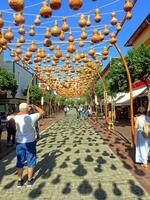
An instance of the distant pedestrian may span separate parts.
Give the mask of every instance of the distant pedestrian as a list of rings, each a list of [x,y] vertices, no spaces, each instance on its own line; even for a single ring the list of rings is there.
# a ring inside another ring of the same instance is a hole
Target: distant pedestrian
[[[64,108],[65,117],[67,114],[67,112],[68,110],[66,106]]]
[[[36,110],[36,113],[32,114],[29,115],[29,108],[28,104],[24,103],[21,103],[19,106],[19,110],[20,112],[14,117],[16,125],[17,132],[16,133],[16,138],[17,140],[16,147],[17,163],[16,163],[18,178],[18,182],[17,186],[20,187],[23,185],[23,178],[22,180],[23,174],[23,168],[26,160],[27,160],[28,172],[28,185],[29,187],[32,186],[33,182],[33,176],[34,170],[36,163],[36,138],[35,123],[40,117],[44,115],[44,111],[40,108],[34,105],[33,106],[34,110]]]
[[[144,109],[140,107],[138,110],[138,116],[136,117],[135,126],[136,130],[137,128],[136,137],[136,150],[135,159],[136,163],[140,163],[142,166],[146,168],[148,165],[147,166],[148,159],[148,155],[150,148],[150,138],[145,138],[143,134],[143,130],[145,121],[148,120],[146,121],[150,122],[150,116],[146,116],[145,113],[145,109]]]
[[[11,146],[15,144],[16,136],[16,126],[14,118],[15,116],[15,112],[12,110],[8,116],[7,115],[6,122],[7,136],[7,147]]]
[[[3,130],[1,117],[1,111],[0,113],[0,151],[1,149],[1,142],[2,132]]]

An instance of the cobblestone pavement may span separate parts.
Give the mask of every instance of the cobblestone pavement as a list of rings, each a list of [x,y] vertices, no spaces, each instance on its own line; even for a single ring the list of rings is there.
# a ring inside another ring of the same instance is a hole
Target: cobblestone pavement
[[[37,146],[37,153],[38,159],[35,176],[35,182],[32,188],[27,188],[27,182],[26,169],[25,171],[24,182],[25,182],[23,187],[19,189],[16,186],[15,163],[15,152],[13,152],[0,161],[0,199],[5,200],[27,200],[31,199],[44,200],[98,200],[106,199],[111,200],[149,200],[150,196],[149,195],[128,170],[123,167],[123,163],[119,159],[88,123],[89,122],[79,119],[78,121],[75,114],[72,110],[67,116],[55,123],[43,131],[42,136]]]

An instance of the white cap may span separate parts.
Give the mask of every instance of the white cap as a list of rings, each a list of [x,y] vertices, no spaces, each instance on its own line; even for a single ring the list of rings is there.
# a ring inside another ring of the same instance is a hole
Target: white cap
[[[21,103],[19,106],[19,111],[26,111],[28,108],[28,104],[26,103]]]

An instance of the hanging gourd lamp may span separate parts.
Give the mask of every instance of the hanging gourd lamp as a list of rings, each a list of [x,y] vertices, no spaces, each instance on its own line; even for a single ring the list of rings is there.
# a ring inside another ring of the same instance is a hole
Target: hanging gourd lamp
[[[117,31],[120,31],[122,27],[121,28],[121,23],[117,23],[116,28]]]
[[[80,54],[79,56],[78,51],[76,51],[76,53],[74,57],[75,57],[75,59],[77,62],[80,61]]]
[[[42,4],[42,8],[40,9],[40,13],[41,17],[46,18],[48,18],[52,16],[52,9],[48,6],[48,2],[46,1],[45,0]]]
[[[91,26],[90,15],[88,15],[88,18],[86,24],[87,26]]]
[[[33,63],[32,60],[29,60],[28,63],[30,65]]]
[[[109,57],[106,55],[102,55],[102,59],[105,60]]]
[[[82,47],[84,46],[84,42],[80,37],[79,39],[79,46]]]
[[[70,58],[70,53],[68,52],[67,51],[66,56],[67,59]]]
[[[62,42],[65,38],[65,36],[63,31],[62,30],[60,36],[59,34],[59,38]]]
[[[61,5],[61,0],[50,0],[50,6],[53,10],[57,10],[60,9]]]
[[[88,53],[90,56],[93,56],[95,53],[94,49],[91,47],[90,48],[90,49]]]
[[[31,52],[36,52],[38,49],[34,41],[32,41],[30,46],[29,49]]]
[[[41,49],[39,55],[40,58],[45,58],[46,57],[45,50],[43,49]]]
[[[112,12],[111,17],[112,15],[111,23],[112,25],[116,25],[117,23],[116,13],[114,12]]]
[[[110,44],[115,44],[117,40],[116,41],[116,37],[115,33],[111,33],[110,38]]]
[[[18,11],[22,11],[24,8],[24,0],[8,0],[9,6],[14,10],[18,12]]]
[[[2,12],[0,12],[0,27],[1,29],[4,25],[4,22],[2,18]]]
[[[20,59],[18,55],[15,55],[14,60],[14,62],[16,62],[20,61]]]
[[[34,21],[34,23],[36,26],[40,26],[41,22],[40,19],[40,15],[36,15],[36,17]]]
[[[47,62],[50,62],[51,60],[49,53],[47,56]]]
[[[49,39],[51,36],[51,32],[50,28],[46,28],[46,31],[44,37],[45,35],[45,38]]]
[[[32,56],[32,54],[30,50],[28,49],[30,48],[28,48],[25,55],[26,55],[26,56],[31,58]]]
[[[25,33],[25,29],[23,24],[21,25],[20,26],[20,27],[18,31],[18,32],[20,35],[24,35]]]
[[[61,60],[63,63],[66,59],[64,56],[62,56]]]
[[[84,51],[82,49],[80,56],[80,57],[82,60],[85,56]]]
[[[108,50],[106,46],[105,45],[102,52],[102,56],[103,55],[107,56],[108,54]]]
[[[124,11],[126,12],[131,11],[132,7],[133,9],[133,4],[129,1],[131,0],[126,0],[125,4],[124,5]]]
[[[53,51],[54,49],[54,47],[52,43],[49,47],[49,50]]]
[[[128,19],[128,20],[132,18],[132,14],[129,10],[126,14],[126,19]]]
[[[104,25],[103,35],[104,33],[104,35],[108,35],[109,33],[108,25]]]
[[[16,53],[18,54],[22,54],[22,51],[20,47],[19,47],[17,48],[16,49]]]
[[[100,12],[98,8],[96,8],[95,11],[95,19],[94,17],[95,21],[96,22],[100,22],[101,20]]]
[[[86,18],[85,20],[85,16],[86,15],[82,14],[81,13],[80,18],[78,22],[79,26],[81,27],[85,27],[87,23]]]
[[[70,71],[71,73],[75,73],[75,70],[73,66]]]
[[[71,53],[72,53],[76,51],[76,49],[73,42],[69,42],[69,44],[67,48],[67,51]]]
[[[1,31],[0,40],[0,46],[7,46],[7,41],[4,36],[5,36],[4,33],[4,31]]]
[[[61,53],[60,48],[61,47],[57,46],[54,54],[56,58],[58,58],[62,57],[62,51]]]
[[[35,34],[34,26],[32,24],[30,27],[29,34],[30,36],[34,36]]]
[[[88,59],[86,55],[85,58],[83,60],[84,63],[87,63],[88,61]]]
[[[18,13],[13,15],[13,17],[15,25],[24,24],[25,23],[25,19],[23,15],[22,16],[22,11],[18,12]]]
[[[87,39],[88,35],[87,36],[86,29],[84,28],[82,28],[82,32],[80,36],[81,39],[83,40]]]
[[[11,57],[15,57],[16,54],[14,50],[12,49],[11,48],[10,55]]]
[[[53,43],[48,39],[45,39],[43,42],[43,46],[48,47]]]
[[[7,32],[5,34],[5,40],[6,38],[9,42],[10,41],[14,39],[14,37],[11,27],[9,27]]]
[[[58,24],[57,19],[54,24],[54,26],[51,30],[51,34],[56,37],[60,35],[61,34],[61,30],[58,26]]]
[[[81,0],[69,0],[69,4],[70,8],[74,10],[78,10],[82,7],[83,1]]]
[[[73,38],[72,32],[69,32],[69,36],[68,40],[69,42],[73,42],[74,40],[74,36]]]
[[[93,32],[92,39],[91,37],[91,42],[96,43],[100,42],[100,40],[99,33],[97,29],[94,29]]]
[[[61,27],[62,31],[67,32],[69,30],[69,26],[66,21],[66,17],[63,17],[62,19],[63,23],[62,28]]]

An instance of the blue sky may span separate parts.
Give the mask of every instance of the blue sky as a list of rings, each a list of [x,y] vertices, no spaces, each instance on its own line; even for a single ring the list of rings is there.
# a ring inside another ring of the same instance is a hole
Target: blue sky
[[[81,9],[77,11],[71,10],[68,5],[68,0],[62,0],[62,5],[61,9],[57,11],[53,11],[53,17],[46,19],[41,19],[41,22],[46,24],[41,24],[41,26],[35,28],[36,33],[41,35],[37,35],[33,37],[28,35],[29,27],[26,27],[26,40],[29,41],[34,40],[40,42],[44,40],[44,35],[46,27],[52,28],[55,20],[57,19],[60,26],[62,25],[61,16],[71,16],[67,18],[67,22],[70,26],[73,33],[75,39],[79,38],[81,31],[80,27],[78,25],[79,13],[86,13],[91,15],[92,26],[96,26],[101,32],[103,29],[103,25],[110,23],[111,16],[111,12],[115,10],[117,17],[119,23],[125,14],[123,10],[123,7],[125,0],[99,0],[95,1],[89,0],[83,0],[83,5]],[[137,0],[136,4],[132,11],[133,16],[131,20],[127,20],[124,25],[122,29],[118,35],[117,41],[119,46],[124,54],[125,55],[129,48],[123,46],[126,42],[148,14],[150,10],[150,0]],[[26,18],[26,26],[32,25],[35,18],[35,15],[39,14],[39,11],[41,7],[41,0],[35,0],[33,1],[29,0],[25,0],[25,4],[28,8],[24,8],[24,14]],[[3,0],[0,6],[0,10],[2,10],[3,16],[5,23],[4,29],[7,29],[8,26],[12,26],[15,36],[19,38],[19,34],[17,33],[18,27],[13,26],[13,19],[12,17],[14,12],[9,6],[7,0]],[[101,22],[99,23],[94,22],[94,9],[99,7],[102,18]],[[114,48],[111,48],[109,56],[112,57],[118,57],[118,54]],[[94,48],[96,52],[100,53],[104,44],[94,45]],[[89,36],[87,40],[90,40],[90,36],[92,35],[92,27],[87,28],[87,32]],[[13,59],[9,55],[9,51],[5,51],[5,55],[4,58],[8,60],[9,59]],[[89,49],[89,44],[87,44],[83,48],[87,53]],[[61,45],[61,50],[65,52],[66,48],[65,44]],[[24,51],[28,46],[27,44],[21,47]],[[60,40],[53,37],[50,40],[55,41]],[[83,49],[76,45],[76,46],[79,52]],[[110,27],[110,31],[112,32],[114,31],[114,27]],[[53,53],[46,49],[46,53],[54,54]],[[29,6],[34,4],[40,4],[29,8]],[[109,59],[104,63],[104,67],[108,63]],[[68,37],[68,33],[66,33],[65,36],[66,40]],[[106,37],[105,39],[107,40],[110,38]],[[105,43],[106,47],[109,43]],[[42,48],[41,44],[39,47]],[[15,49],[12,45],[11,47]]]

